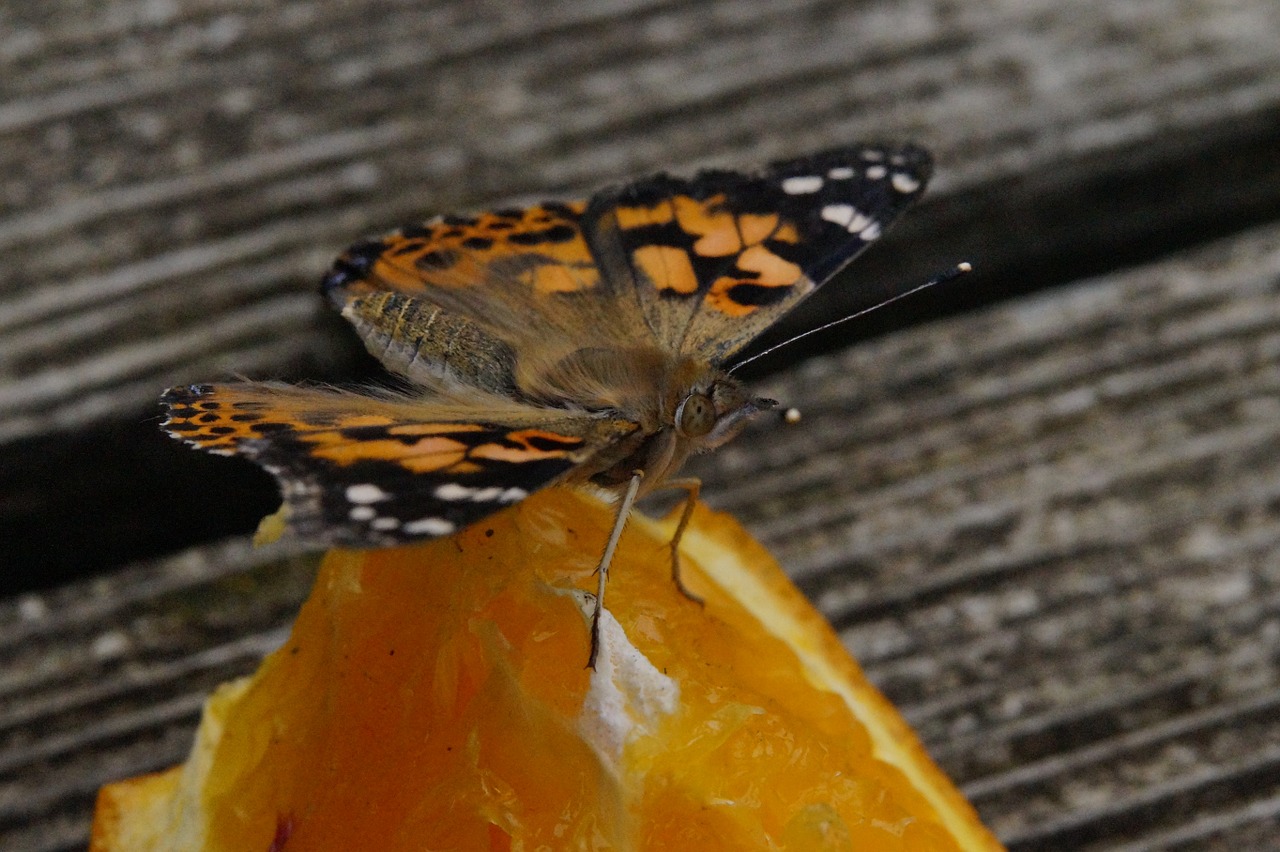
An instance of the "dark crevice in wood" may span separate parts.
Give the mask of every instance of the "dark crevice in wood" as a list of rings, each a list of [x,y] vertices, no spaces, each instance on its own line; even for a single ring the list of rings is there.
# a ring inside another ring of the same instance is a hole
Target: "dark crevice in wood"
[[[107,424],[73,434],[27,439],[0,448],[0,490],[7,496],[0,510],[0,532],[7,569],[0,573],[0,595],[51,587],[123,565],[237,533],[251,532],[262,516],[279,504],[272,478],[252,463],[195,452],[159,433],[159,412],[148,412],[129,422]]]

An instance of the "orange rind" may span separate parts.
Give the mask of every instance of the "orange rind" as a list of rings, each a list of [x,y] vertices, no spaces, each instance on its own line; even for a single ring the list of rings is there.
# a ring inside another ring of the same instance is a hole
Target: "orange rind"
[[[447,539],[391,550],[329,553],[288,640],[251,678],[223,687],[209,700],[189,763],[170,772],[106,786],[100,794],[92,845],[94,852],[396,850],[993,850],[1001,848],[886,700],[869,684],[820,615],[798,593],[767,553],[728,517],[698,507],[680,546],[685,580],[705,606],[683,597],[670,578],[668,545],[674,522],[632,517],[611,568],[598,666],[586,670],[592,572],[613,518],[609,507],[576,492],[552,489]]]

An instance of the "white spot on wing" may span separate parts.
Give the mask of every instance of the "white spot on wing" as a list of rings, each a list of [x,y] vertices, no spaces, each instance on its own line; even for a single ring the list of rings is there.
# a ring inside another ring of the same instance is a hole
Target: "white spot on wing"
[[[447,483],[437,487],[433,494],[439,499],[447,501],[468,501],[480,503],[489,502],[501,502],[508,503],[520,500],[527,496],[527,492],[523,489],[515,487],[503,489],[499,486],[492,486],[484,488],[475,488],[461,485],[457,483]]]
[[[392,496],[373,483],[368,483],[348,486],[345,492],[346,499],[351,503],[360,504],[369,504],[388,499]]]
[[[352,506],[348,513],[350,520],[361,521],[368,521],[376,517],[376,512],[371,506],[365,505]]]
[[[888,172],[886,167],[882,165],[875,165],[867,168],[866,175],[869,179],[878,180],[885,178]]]
[[[853,215],[847,225],[847,230],[851,233],[859,233],[873,223],[873,220],[860,212],[855,210]]]
[[[845,180],[853,178],[856,172],[852,167],[844,166],[833,168],[827,172],[827,177],[833,180]]]
[[[380,530],[393,530],[400,526],[400,521],[394,517],[382,516],[374,519],[370,525],[373,529]]]
[[[455,531],[456,525],[446,519],[437,517],[427,517],[406,523],[402,527],[404,532],[415,535],[420,534],[435,536],[445,536]]]
[[[439,499],[447,501],[457,501],[469,499],[475,491],[475,489],[455,483],[448,483],[440,485],[436,488],[434,494]]]
[[[899,172],[895,172],[892,177],[891,181],[894,189],[903,194],[909,194],[916,191],[920,186],[920,181],[907,173]]]
[[[820,214],[822,219],[839,225],[846,228],[856,214],[856,210],[851,206],[846,204],[831,204],[823,207]]]
[[[878,238],[882,232],[882,228],[878,222],[872,222],[860,231],[858,235],[864,240],[870,242]]]
[[[795,176],[784,179],[781,183],[782,190],[789,195],[810,194],[818,191],[823,186],[823,178],[816,175],[808,175],[806,176]]]

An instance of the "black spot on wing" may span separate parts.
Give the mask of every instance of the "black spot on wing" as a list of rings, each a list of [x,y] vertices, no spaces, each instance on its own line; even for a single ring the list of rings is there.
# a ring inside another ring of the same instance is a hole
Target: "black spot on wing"
[[[172,422],[168,423],[163,427],[170,432],[189,432],[198,431],[202,429],[200,425],[194,422],[186,421],[188,422]],[[173,409],[172,414],[176,417],[182,416],[182,412],[177,409]]]
[[[579,232],[573,227],[562,223],[546,228],[527,232],[510,234],[507,239],[511,244],[526,246],[535,246],[547,243],[562,243],[571,241],[577,238]]]
[[[783,302],[791,297],[793,288],[789,286],[763,286],[746,283],[739,283],[730,288],[727,293],[728,298],[740,305],[747,306],[767,306]]]
[[[321,280],[321,292],[336,304],[340,304],[342,300],[340,290],[365,277],[378,259],[386,250],[387,244],[378,240],[364,240],[350,247],[336,260],[331,268]]]
[[[419,223],[400,227],[400,234],[407,240],[419,240],[431,237],[435,231],[434,226],[423,223]]]
[[[260,435],[268,435],[286,433],[290,433],[295,431],[295,427],[287,423],[273,422],[254,422],[250,424],[249,428]]]
[[[546,201],[539,205],[550,216],[575,222],[580,218],[580,213],[571,206],[559,201]]]
[[[429,272],[447,269],[455,265],[459,259],[458,252],[448,249],[437,249],[424,253],[415,260],[415,264],[419,269]]]

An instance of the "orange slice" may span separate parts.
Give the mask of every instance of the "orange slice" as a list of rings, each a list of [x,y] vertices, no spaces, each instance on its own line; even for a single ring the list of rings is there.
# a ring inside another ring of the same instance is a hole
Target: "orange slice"
[[[679,594],[669,575],[667,546],[673,525],[633,516],[612,566],[598,669],[586,670],[590,577],[613,517],[610,508],[574,492],[552,489],[451,538],[394,550],[330,553],[288,640],[251,679],[223,687],[210,701],[189,762],[171,773],[107,786],[100,795],[92,850],[170,850],[561,850],[977,850],[1001,848],[888,703],[865,679],[832,632],[760,546],[729,518],[699,507],[681,545],[687,583],[707,601],[702,607]]]

